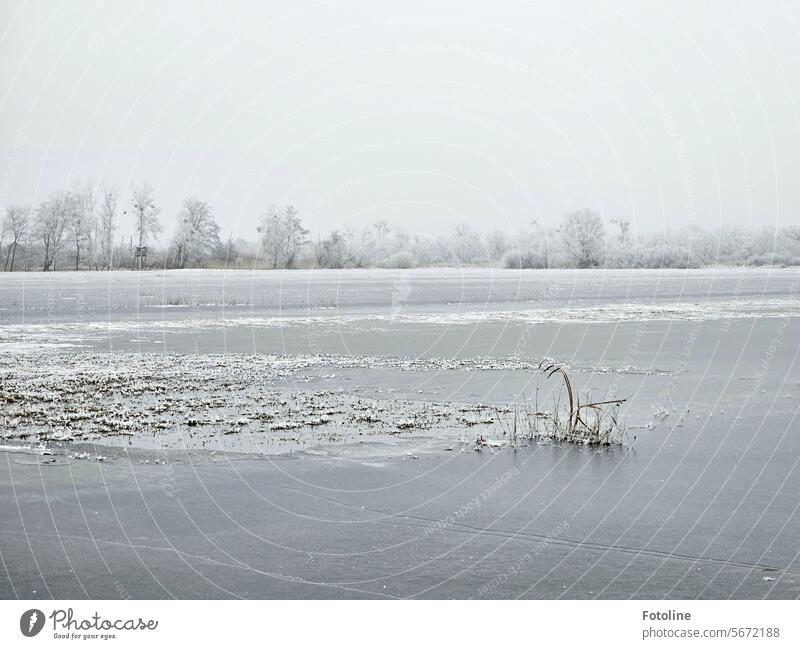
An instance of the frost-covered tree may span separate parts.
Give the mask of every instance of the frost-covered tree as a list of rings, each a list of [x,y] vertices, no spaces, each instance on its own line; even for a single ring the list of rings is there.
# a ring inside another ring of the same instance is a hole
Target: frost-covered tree
[[[390,234],[391,228],[387,222],[382,219],[380,219],[372,224],[372,229],[373,229],[378,242],[382,243],[385,238]]]
[[[220,258],[225,262],[226,266],[234,264],[238,262],[240,258],[240,246],[238,242],[233,239],[231,234],[223,243],[220,249]]]
[[[307,242],[308,231],[303,227],[302,222],[295,208],[291,205],[287,205],[284,209],[283,214],[283,226],[282,230],[285,242],[284,250],[285,264],[287,268],[293,268],[296,262],[298,255]]]
[[[257,229],[259,234],[262,248],[267,264],[273,268],[283,267],[290,268],[294,267],[301,251],[307,243],[308,232],[303,226],[297,211],[294,206],[288,205],[282,209],[278,205],[270,204],[262,216]]]
[[[485,247],[479,233],[472,229],[470,225],[466,223],[461,223],[455,226],[451,244],[450,246],[456,261],[463,264],[476,263],[485,260],[486,256],[486,252]]]
[[[160,209],[156,204],[154,198],[154,189],[149,183],[145,182],[140,185],[131,187],[131,211],[135,219],[134,225],[139,247],[145,246],[150,237],[156,237],[162,229],[159,219]],[[124,213],[128,213],[127,209]]]
[[[630,225],[630,221],[621,216],[620,218],[613,218],[609,221],[617,228],[616,238],[619,243],[624,245],[629,241]]]
[[[556,233],[553,229],[546,228],[535,218],[531,223],[531,227],[522,229],[514,237],[514,246],[502,258],[502,264],[504,268],[547,269],[553,266],[553,260],[557,255],[558,241]]]
[[[335,269],[344,268],[349,257],[348,242],[348,238],[346,234],[334,229],[326,238],[317,241],[314,248],[315,262],[318,267]]]
[[[221,249],[220,228],[208,203],[193,197],[184,199],[179,215],[173,242],[175,250],[175,265],[180,268],[184,268],[187,264],[196,265],[204,259],[211,257]]]
[[[0,231],[4,237],[8,236],[10,242],[6,251],[4,269],[12,273],[13,270],[18,247],[25,239],[28,233],[29,226],[30,208],[18,206],[9,206],[0,226]]]
[[[568,213],[564,217],[561,229],[562,241],[570,262],[577,268],[589,268],[598,266],[601,262],[605,245],[604,223],[598,213],[590,209],[583,209]]]
[[[281,254],[285,241],[285,235],[283,227],[283,220],[281,216],[280,209],[277,204],[270,204],[265,211],[260,220],[257,230],[260,236],[262,250],[268,263],[273,269],[277,268],[281,258]]]
[[[97,245],[99,245],[101,261],[101,267],[108,270],[113,269],[113,241],[114,233],[117,228],[117,208],[119,196],[113,185],[109,183],[105,183],[101,188],[101,202],[99,214],[98,225]]]
[[[70,236],[75,258],[75,270],[79,270],[82,254],[91,250],[92,242],[92,235],[95,228],[95,194],[91,181],[82,186],[77,183],[70,194]]]
[[[486,245],[489,257],[493,261],[499,261],[508,252],[511,247],[510,240],[507,234],[502,230],[495,228],[486,235]]]
[[[345,265],[356,267],[398,267],[396,263],[406,267],[408,263],[417,264],[413,253],[410,248],[413,244],[408,234],[402,229],[395,226],[391,226],[386,222],[381,220],[364,227],[348,229],[343,235],[347,241]],[[400,252],[411,253],[403,255],[395,256]]]
[[[34,227],[36,239],[41,243],[43,255],[43,271],[55,270],[59,251],[60,251],[72,211],[72,197],[67,191],[56,191],[49,198],[40,205],[36,212]]]

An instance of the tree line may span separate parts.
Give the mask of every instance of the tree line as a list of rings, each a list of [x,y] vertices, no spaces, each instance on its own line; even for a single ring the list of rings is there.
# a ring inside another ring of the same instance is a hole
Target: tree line
[[[224,260],[225,252],[220,237],[220,229],[209,203],[194,197],[184,199],[177,217],[175,231],[166,250],[154,249],[151,244],[163,230],[160,218],[161,208],[156,202],[154,189],[148,182],[132,186],[127,204],[120,204],[120,193],[113,185],[105,183],[96,188],[91,182],[74,184],[69,190],[57,190],[36,207],[12,205],[7,207],[0,225],[0,251],[4,271],[23,270],[108,270],[140,266],[182,268],[194,266],[208,260]],[[124,238],[116,239],[120,219],[125,219],[134,232],[126,242]],[[149,248],[154,251],[151,257],[141,253]]]
[[[194,196],[183,199],[167,245],[156,243],[163,228],[154,189],[148,182],[133,186],[124,205],[114,185],[85,182],[54,192],[37,207],[9,205],[0,223],[0,262],[5,270],[97,270],[159,268],[349,268],[372,267],[403,268],[452,265],[500,266],[507,268],[686,268],[713,265],[800,265],[800,226],[781,229],[728,227],[705,230],[691,226],[660,233],[633,234],[630,221],[618,217],[606,221],[595,210],[583,209],[566,213],[557,226],[546,227],[535,219],[512,235],[498,228],[482,233],[465,223],[457,224],[449,234],[436,237],[422,236],[380,220],[361,228],[340,228],[313,237],[294,206],[270,204],[259,217],[254,240],[223,238],[211,204]],[[121,218],[134,233],[127,238],[116,238]]]

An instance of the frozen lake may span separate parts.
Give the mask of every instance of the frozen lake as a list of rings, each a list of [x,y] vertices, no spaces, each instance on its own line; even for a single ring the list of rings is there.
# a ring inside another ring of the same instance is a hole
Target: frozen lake
[[[22,452],[8,453],[0,483],[18,488],[1,506],[3,555],[13,557],[4,597],[16,583],[26,597],[45,596],[38,574],[25,569],[32,554],[45,563],[105,552],[90,540],[101,536],[127,572],[133,596],[191,596],[191,588],[162,555],[177,547],[183,561],[260,565],[249,581],[227,582],[224,573],[196,581],[207,596],[279,596],[640,597],[800,597],[800,547],[798,406],[800,402],[800,277],[796,270],[540,271],[422,269],[409,271],[191,271],[132,273],[17,273],[0,275],[0,421],[6,446],[48,443],[60,459],[46,470]],[[502,437],[494,410],[553,393],[535,366],[545,357],[569,367],[579,393],[625,398],[626,443],[608,450],[535,443],[473,452],[475,436]],[[130,510],[122,522],[65,520],[83,502],[92,502],[93,511]],[[68,489],[63,508],[50,517],[18,512],[20,498],[38,513],[55,489]],[[143,573],[127,533],[145,538],[160,579]],[[79,583],[66,573],[50,592],[55,597],[80,596]],[[137,490],[161,527],[115,491]],[[93,596],[114,596],[108,576],[94,567]],[[26,516],[40,539],[24,546],[16,530]],[[276,564],[304,583],[294,588],[270,571]],[[181,489],[180,508],[160,484],[166,477]],[[240,481],[264,509],[244,508]],[[237,534],[217,511],[218,501],[244,532]],[[353,580],[353,557],[364,557]],[[67,528],[73,540],[56,543]]]
[[[797,269],[613,270],[526,270],[437,268],[408,270],[209,271],[197,270],[138,273],[134,272],[22,273],[4,275],[0,284],[0,322],[5,324],[53,322],[127,322],[144,323],[233,318],[327,317],[400,319],[417,315],[459,321],[474,314],[514,311],[524,318],[552,320],[586,318],[591,309],[627,304],[657,308],[670,305],[718,305],[723,309],[739,305],[768,307],[797,306]]]

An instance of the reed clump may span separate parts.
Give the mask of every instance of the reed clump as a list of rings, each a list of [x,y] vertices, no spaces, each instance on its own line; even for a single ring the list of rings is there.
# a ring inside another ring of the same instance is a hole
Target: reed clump
[[[510,444],[516,447],[521,440],[544,440],[593,446],[622,445],[626,434],[619,415],[620,407],[627,399],[609,399],[581,402],[580,397],[574,389],[568,371],[563,367],[553,363],[543,362],[538,366],[548,379],[556,375],[562,379],[562,386],[554,398],[553,410],[539,410],[537,387],[533,408],[525,397],[522,404],[512,408],[495,409],[496,419]]]

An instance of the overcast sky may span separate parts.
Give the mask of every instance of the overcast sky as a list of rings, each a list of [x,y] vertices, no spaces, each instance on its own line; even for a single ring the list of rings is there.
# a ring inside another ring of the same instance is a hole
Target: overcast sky
[[[37,204],[51,191],[82,179],[111,180],[121,189],[145,179],[155,185],[167,234],[183,196],[197,195],[213,204],[225,233],[252,239],[258,215],[269,202],[294,203],[313,232],[383,219],[423,233],[440,234],[463,220],[482,230],[520,227],[534,219],[552,225],[568,210],[592,206],[607,218],[626,217],[641,231],[683,225],[692,220],[706,226],[728,223],[779,225],[800,222],[800,8],[789,2],[504,2],[338,0],[330,2],[16,2],[2,0],[0,45],[2,182],[0,204]]]

